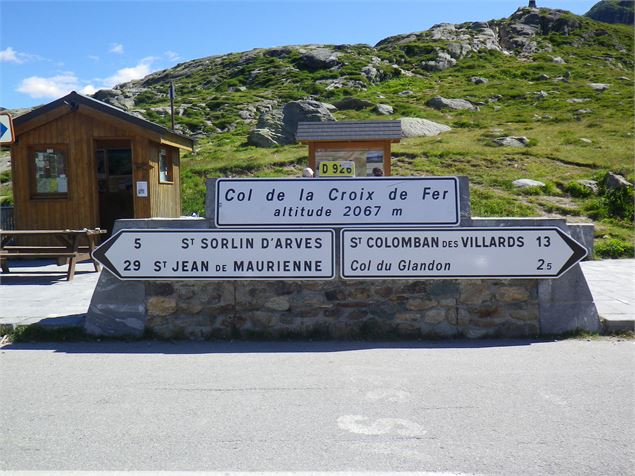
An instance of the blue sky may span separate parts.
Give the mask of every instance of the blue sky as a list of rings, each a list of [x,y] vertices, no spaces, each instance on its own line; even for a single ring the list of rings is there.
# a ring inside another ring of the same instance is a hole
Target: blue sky
[[[527,4],[526,0],[509,0],[311,1],[156,1],[63,1],[0,0],[0,106],[8,108],[25,107],[49,102],[73,89],[89,93],[95,90],[140,77],[191,59],[260,47],[313,43],[375,43],[390,35],[424,30],[436,23],[447,22],[481,21],[509,16],[519,6]],[[538,0],[538,5],[566,9],[582,15],[589,9],[597,0]]]

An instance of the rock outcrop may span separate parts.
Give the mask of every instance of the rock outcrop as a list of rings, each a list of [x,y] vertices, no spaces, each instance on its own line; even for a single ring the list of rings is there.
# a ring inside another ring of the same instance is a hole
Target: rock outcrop
[[[633,0],[602,0],[592,7],[592,8],[584,15],[597,21],[613,24],[624,24],[633,25],[635,18],[635,9]]]
[[[258,147],[273,147],[284,145],[292,144],[296,142],[296,134],[298,122],[306,121],[325,122],[336,120],[326,106],[321,102],[310,100],[304,100],[302,101],[293,101],[284,105],[282,109],[277,109],[263,113],[259,118],[255,129],[250,132],[248,138],[248,144]]]

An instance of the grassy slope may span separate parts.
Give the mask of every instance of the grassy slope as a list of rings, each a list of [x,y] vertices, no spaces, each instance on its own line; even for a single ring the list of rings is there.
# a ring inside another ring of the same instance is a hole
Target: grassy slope
[[[250,126],[235,117],[242,104],[268,98],[295,99],[312,94],[325,101],[333,101],[348,94],[395,106],[395,116],[423,117],[454,126],[453,131],[437,137],[404,140],[394,147],[394,173],[400,175],[468,175],[471,181],[474,216],[531,216],[550,215],[565,216],[571,221],[596,221],[597,248],[603,256],[632,256],[633,233],[631,220],[607,215],[603,199],[597,196],[583,197],[569,184],[576,179],[599,179],[608,171],[618,172],[633,180],[633,81],[617,80],[624,75],[632,79],[633,31],[627,26],[601,24],[582,18],[584,28],[568,37],[553,35],[545,38],[555,46],[552,54],[536,54],[531,62],[493,52],[484,52],[462,60],[452,69],[432,74],[416,71],[421,77],[394,77],[362,91],[342,90],[328,92],[315,85],[315,78],[329,76],[328,72],[295,71],[289,74],[291,84],[281,85],[275,71],[293,64],[293,58],[276,59],[260,58],[254,64],[233,70],[233,77],[217,84],[214,94],[205,100],[213,107],[212,118],[237,125],[236,129],[200,140],[196,154],[185,157],[183,172],[183,211],[203,213],[204,177],[235,176],[274,176],[297,175],[306,162],[306,147],[300,146],[260,149],[244,145]],[[426,44],[410,57],[396,50],[373,50],[362,46],[356,47],[356,55],[347,57],[349,71],[354,75],[375,55],[394,61],[401,57],[402,67],[413,66],[426,57]],[[502,95],[500,100],[481,107],[479,112],[439,112],[424,106],[427,99],[436,95],[486,102],[495,95]],[[503,135],[524,135],[531,139],[531,146],[521,150],[491,146],[491,138]],[[511,182],[519,178],[532,178],[548,184],[542,192],[512,189]],[[337,119],[385,119],[367,111],[336,111]],[[544,72],[553,78],[564,75],[568,70],[571,75],[569,82],[536,80]],[[587,85],[591,82],[603,82],[611,85],[607,92],[596,92]],[[253,69],[262,69],[258,84],[252,84],[246,79]],[[468,80],[473,74],[490,79],[488,84],[474,85]],[[247,91],[227,93],[227,87],[247,86]],[[566,101],[573,98],[586,98],[589,102],[572,104]],[[567,64],[554,64],[551,56],[561,56]],[[536,100],[535,93],[547,91],[547,98]],[[409,89],[415,93],[404,97],[397,93]],[[579,109],[591,109],[591,114],[577,114]],[[609,34],[593,35],[595,30],[606,30]],[[621,53],[615,45],[622,45],[627,49]],[[182,102],[194,102],[195,97],[186,98]]]

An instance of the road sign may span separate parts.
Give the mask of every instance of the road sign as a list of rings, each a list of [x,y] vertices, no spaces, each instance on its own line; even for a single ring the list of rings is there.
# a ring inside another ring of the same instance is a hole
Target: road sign
[[[121,230],[94,251],[93,257],[119,278],[125,280],[276,280],[280,279],[291,280],[330,279],[334,277],[334,232],[330,230],[192,230],[134,230]]]
[[[341,248],[341,276],[345,279],[404,279],[419,278],[432,279],[455,278],[467,279],[502,278],[558,278],[587,255],[586,249],[559,229],[550,227],[520,228],[495,228],[423,229],[342,229]]]
[[[14,142],[14,135],[12,118],[10,114],[5,112],[0,112],[0,144],[4,145],[8,145]]]
[[[351,161],[323,161],[318,164],[318,175],[321,177],[355,177],[355,162]]]
[[[216,180],[215,222],[218,227],[269,227],[370,225],[375,226],[454,226],[459,224],[459,186],[457,177],[418,177],[382,178],[371,178],[271,179],[220,179]]]

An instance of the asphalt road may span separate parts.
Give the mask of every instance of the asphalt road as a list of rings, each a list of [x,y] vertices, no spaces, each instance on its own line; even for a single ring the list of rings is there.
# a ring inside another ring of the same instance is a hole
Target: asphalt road
[[[418,343],[116,343],[11,345],[0,349],[0,470],[117,470],[416,471],[489,474],[522,474],[623,475],[635,473],[634,396],[635,341],[598,340],[556,342],[498,341]]]

